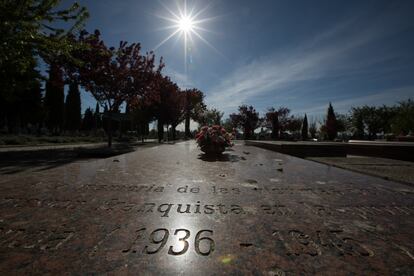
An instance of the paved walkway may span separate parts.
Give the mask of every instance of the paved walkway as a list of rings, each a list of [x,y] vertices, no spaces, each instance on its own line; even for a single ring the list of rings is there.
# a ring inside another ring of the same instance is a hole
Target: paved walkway
[[[162,145],[110,158],[83,162],[74,162],[54,168],[23,174],[2,175],[0,179],[0,274],[95,274],[200,275],[236,274],[276,275],[321,274],[332,275],[367,274],[382,275],[409,275],[414,273],[414,242],[412,231],[414,224],[414,188],[409,186],[368,176],[254,147],[237,145],[218,159],[202,156],[193,141],[170,145]]]

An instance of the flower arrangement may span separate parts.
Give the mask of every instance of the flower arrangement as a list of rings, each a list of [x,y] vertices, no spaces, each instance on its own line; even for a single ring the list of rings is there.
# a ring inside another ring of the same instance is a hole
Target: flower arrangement
[[[196,136],[196,140],[201,150],[206,153],[214,153],[216,154],[224,152],[225,148],[233,145],[231,141],[233,136],[225,130],[222,126],[218,125],[214,125],[212,126],[203,126],[200,131]]]

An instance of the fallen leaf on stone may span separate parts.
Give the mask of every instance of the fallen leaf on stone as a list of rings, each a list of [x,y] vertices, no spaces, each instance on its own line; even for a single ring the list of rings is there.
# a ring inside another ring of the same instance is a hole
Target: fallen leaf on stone
[[[234,258],[232,255],[224,255],[226,256],[222,256],[220,257],[221,261],[223,264],[227,264],[231,263]]]

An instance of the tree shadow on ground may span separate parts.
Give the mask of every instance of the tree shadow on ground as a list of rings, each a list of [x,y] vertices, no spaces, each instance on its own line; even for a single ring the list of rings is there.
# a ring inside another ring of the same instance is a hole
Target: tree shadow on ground
[[[201,153],[203,154],[199,154],[198,159],[208,162],[237,162],[241,160],[241,158],[237,155],[227,153],[221,154],[209,154]]]
[[[5,152],[0,152],[0,175],[9,175],[19,173],[26,171],[44,171],[68,164],[73,162],[90,160],[95,159],[107,158],[131,152],[139,148],[149,147],[159,145],[155,143],[145,144],[139,143],[141,144],[126,144],[116,145],[112,148],[103,147],[91,148],[72,148],[37,150],[24,150]]]

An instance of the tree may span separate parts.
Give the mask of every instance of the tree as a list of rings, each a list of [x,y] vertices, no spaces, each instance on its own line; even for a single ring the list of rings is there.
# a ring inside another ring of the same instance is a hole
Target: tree
[[[266,127],[271,129],[271,138],[274,139],[278,139],[279,137],[279,132],[280,128],[279,123],[279,116],[277,111],[272,107],[273,108],[268,108],[267,112],[265,115],[265,125]]]
[[[316,137],[317,130],[317,126],[316,121],[315,123],[314,121],[310,123],[309,128],[309,132],[311,136],[312,139],[315,139]]]
[[[97,102],[96,104],[94,116],[95,120],[95,125],[97,129],[101,129],[102,127],[102,120],[100,110],[99,103]]]
[[[279,139],[282,132],[287,130],[288,127],[290,123],[291,118],[289,115],[291,110],[285,107],[280,107],[276,110],[275,108],[271,107],[270,109],[269,107],[265,116],[265,120],[264,122],[266,127],[270,129],[271,129],[272,133],[271,135],[272,139]]]
[[[237,123],[232,120],[230,116],[229,118],[225,119],[223,123],[223,126],[228,133],[231,133],[236,134],[235,131],[238,126],[237,127]]]
[[[88,15],[86,8],[82,7],[75,3],[69,8],[63,10],[56,9],[60,1],[56,0],[34,0],[18,1],[4,0],[0,2],[0,77],[0,95],[5,95],[14,93],[17,87],[22,85],[19,80],[19,76],[31,70],[33,57],[41,57],[47,62],[54,61],[57,56],[67,56],[69,59],[70,53],[74,46],[68,38],[67,34],[80,28]],[[72,23],[66,32],[64,29],[55,27],[56,23],[68,22]]]
[[[279,107],[278,111],[277,109],[279,124],[279,129],[280,133],[284,132],[284,131],[288,130],[292,116],[290,116],[290,109],[289,109],[285,107]]]
[[[357,139],[363,139],[365,132],[364,120],[364,116],[362,108],[357,107],[353,107],[351,110],[351,121],[353,136],[354,137]]]
[[[392,128],[395,134],[400,135],[405,135],[409,134],[413,135],[414,131],[414,101],[410,99],[408,99],[408,100],[400,102],[396,109],[396,114],[394,118],[392,120]]]
[[[302,140],[307,140],[308,138],[308,133],[309,129],[308,128],[308,123],[307,116],[306,113],[303,119],[301,133],[302,136]]]
[[[153,83],[151,92],[141,99],[140,104],[140,109],[143,110],[151,111],[154,117],[157,121],[158,137],[159,142],[163,141],[164,133],[164,126],[172,125],[173,139],[175,139],[175,129],[178,124],[183,121],[185,110],[185,95],[173,81],[168,77],[162,76],[161,73],[157,73]]]
[[[49,129],[53,134],[57,135],[61,132],[63,127],[64,111],[64,83],[63,79],[62,70],[58,64],[54,63],[50,65],[49,78],[46,84],[45,101],[46,124]]]
[[[214,108],[210,109],[205,109],[205,110],[201,112],[196,120],[199,124],[203,126],[206,125],[221,125],[221,121],[224,114],[224,113]]]
[[[327,115],[325,123],[325,126],[327,138],[329,140],[334,140],[337,136],[337,131],[338,133],[337,126],[337,122],[334,110],[331,103],[329,103],[329,106],[327,111]]]
[[[185,96],[184,92],[180,90],[176,83],[173,82],[168,78],[165,89],[164,93],[166,93],[164,96],[164,107],[162,111],[163,115],[163,122],[167,124],[167,125],[171,125],[172,139],[175,140],[176,138],[176,127],[184,120],[185,108]]]
[[[383,105],[377,109],[381,127],[381,130],[384,134],[393,132],[392,131],[392,127],[393,121],[396,116],[398,112],[398,107],[394,106],[391,106],[391,107]]]
[[[301,130],[302,126],[303,118],[300,117],[290,116],[288,123],[286,127],[286,130],[289,131],[294,138],[295,139],[301,139]]]
[[[349,115],[336,113],[337,129],[338,133],[340,133],[341,138],[344,140],[350,137],[349,136],[349,135],[352,131],[352,127],[351,118],[348,116]]]
[[[254,135],[254,130],[259,127],[260,123],[259,114],[253,107],[254,106],[241,105],[243,106],[239,106],[239,112],[238,114],[232,113],[234,114],[230,114],[230,118],[234,123],[234,124],[243,129],[244,137],[245,141],[247,139],[251,139]]]
[[[145,137],[149,135],[149,123],[153,120],[154,116],[153,106],[148,105],[144,101],[140,101],[140,102],[131,107],[131,111],[130,116],[131,116],[132,128],[136,130],[138,135],[142,136],[141,137],[142,142],[144,142]]]
[[[23,129],[27,128],[28,124],[35,126],[39,129],[43,119],[42,102],[41,76],[36,69],[37,64],[35,59],[31,57],[30,68],[26,71],[17,73],[13,76],[16,80],[18,84],[8,93],[0,93],[0,127],[9,132],[18,132]],[[3,88],[1,85],[0,89]]]
[[[376,138],[377,134],[383,131],[389,127],[384,126],[384,122],[389,120],[389,118],[385,119],[383,117],[381,109],[374,106],[365,105],[365,106],[360,107],[352,109],[351,121],[354,128],[354,133],[361,137],[362,137],[366,130],[368,134],[368,139],[372,140]]]
[[[80,129],[81,123],[81,99],[80,94],[77,83],[72,82],[69,86],[69,90],[67,96],[66,95],[65,108],[65,129],[71,131],[75,131]]]
[[[129,45],[125,42],[121,41],[117,50],[113,47],[108,48],[100,38],[100,33],[97,29],[94,34],[90,34],[85,31],[81,31],[78,42],[88,45],[88,49],[82,48],[76,52],[75,57],[83,61],[82,65],[76,68],[75,73],[71,73],[72,77],[76,76],[79,80],[82,86],[93,95],[100,105],[107,106],[108,127],[107,125],[108,147],[112,145],[112,119],[113,114],[118,112],[122,103],[126,102],[133,103],[138,101],[146,93],[152,91],[151,86],[156,75],[159,74],[163,66],[162,59],[161,59],[158,67],[155,71],[155,57],[152,51],[145,56],[140,54],[141,47],[139,43],[133,43]]]
[[[204,94],[199,90],[194,88],[192,89],[188,89],[184,90],[185,96],[185,138],[189,138],[191,136],[190,127],[190,119],[192,118],[196,120],[199,114],[199,112],[202,112],[205,108],[205,106],[203,102]]]
[[[89,106],[85,111],[84,116],[82,122],[82,130],[89,131],[90,131],[93,129],[94,125],[94,117],[92,109]]]
[[[26,98],[25,104],[22,105],[24,112],[22,111],[25,117],[24,120],[24,124],[30,124],[36,128],[37,133],[40,133],[41,128],[44,115],[43,106],[42,95],[42,91],[41,84],[39,80],[35,80],[31,87],[29,87],[29,92]]]

